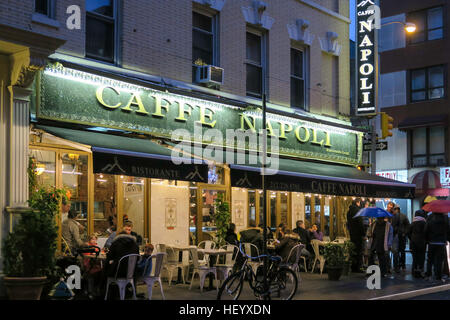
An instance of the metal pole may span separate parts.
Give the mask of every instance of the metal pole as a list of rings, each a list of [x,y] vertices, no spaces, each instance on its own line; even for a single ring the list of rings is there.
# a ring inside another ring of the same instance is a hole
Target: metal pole
[[[266,291],[268,290],[267,275],[267,265],[268,261],[267,256],[267,218],[266,220],[267,214],[267,204],[266,193],[265,174],[267,158],[267,147],[266,108],[266,95],[264,92],[262,96],[263,126],[263,147],[262,170],[262,178],[263,200],[263,256],[264,254],[263,261],[263,273],[264,281],[263,279],[264,290]]]
[[[371,119],[371,130],[372,134],[371,149],[371,172],[372,174],[376,174],[376,148],[377,144],[376,133],[376,117],[375,117]]]

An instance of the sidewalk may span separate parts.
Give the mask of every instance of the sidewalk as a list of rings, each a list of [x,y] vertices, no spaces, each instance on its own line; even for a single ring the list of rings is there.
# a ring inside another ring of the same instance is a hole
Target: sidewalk
[[[365,274],[351,274],[348,276],[343,276],[340,281],[328,281],[328,274],[306,273],[302,272],[301,275],[302,280],[299,284],[299,288],[293,300],[365,300],[395,294],[437,286],[437,285],[422,279],[415,279],[407,272],[392,275],[393,279],[383,278],[381,282],[381,290],[367,290]],[[170,288],[165,280],[163,283],[164,294],[167,300],[216,300],[216,290],[200,293],[198,277],[196,277],[191,291],[188,284],[173,284]],[[243,291],[239,300],[256,300],[246,282]],[[158,300],[162,299],[159,286],[154,286],[152,300]],[[147,291],[145,286],[138,286],[138,293],[145,293],[145,297]],[[204,286],[209,284],[208,278]]]

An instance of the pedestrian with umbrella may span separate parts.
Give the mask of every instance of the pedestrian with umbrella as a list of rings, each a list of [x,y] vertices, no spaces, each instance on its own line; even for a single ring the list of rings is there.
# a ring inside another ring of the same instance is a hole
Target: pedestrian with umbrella
[[[391,223],[389,223],[388,218],[392,217],[392,214],[383,209],[375,207],[370,207],[360,210],[353,218],[364,217],[370,217],[378,219],[369,226],[368,235],[369,240],[368,245],[371,252],[369,259],[369,265],[374,265],[373,252],[376,252],[378,259],[381,272],[384,277],[386,277],[388,272],[388,255],[392,246],[393,236],[393,229]]]
[[[355,217],[361,208],[361,199],[358,198],[353,201],[347,213],[347,225],[349,232],[350,236],[350,240],[354,245],[354,249],[352,257],[352,272],[361,272],[362,261],[363,251],[363,241],[365,236],[363,218],[361,217]]]
[[[407,234],[410,240],[410,247],[412,252],[413,260],[412,269],[412,273],[415,278],[424,278],[424,268],[426,248],[426,237],[425,233],[426,219],[426,212],[422,210],[417,210],[414,217],[413,222],[409,225],[408,229]]]
[[[433,271],[436,281],[445,282],[442,278],[442,270],[445,262],[448,258],[446,248],[447,243],[450,239],[450,226],[447,212],[450,212],[450,201],[446,200],[436,200],[426,204],[422,209],[433,213],[428,218],[426,223],[425,230],[426,239],[428,244],[428,254],[429,264],[427,264],[427,269],[426,276],[431,280]]]

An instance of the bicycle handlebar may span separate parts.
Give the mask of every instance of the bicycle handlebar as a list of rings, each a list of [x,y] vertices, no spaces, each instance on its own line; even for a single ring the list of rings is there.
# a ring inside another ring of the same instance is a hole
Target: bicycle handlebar
[[[273,260],[277,260],[281,261],[282,260],[281,257],[277,256],[267,255],[261,255],[254,257],[247,255],[242,249],[242,242],[239,242],[239,249],[242,255],[245,256],[250,259],[257,259],[267,257]]]

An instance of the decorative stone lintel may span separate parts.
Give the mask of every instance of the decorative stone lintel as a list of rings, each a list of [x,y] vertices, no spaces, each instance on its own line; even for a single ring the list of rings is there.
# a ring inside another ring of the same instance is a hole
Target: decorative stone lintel
[[[208,7],[217,11],[221,11],[226,1],[227,0],[192,0],[195,2]]]
[[[252,24],[265,29],[270,30],[275,20],[275,19],[269,16],[265,11],[268,6],[264,1],[253,0],[251,7],[242,7],[242,11],[245,19],[247,23]]]
[[[341,51],[342,49],[342,45],[337,41],[338,35],[337,33],[330,31],[326,33],[326,38],[319,38],[321,46],[322,51],[335,56],[340,56]]]
[[[308,29],[310,24],[308,20],[301,19],[297,19],[295,24],[288,24],[287,27],[289,35],[292,40],[297,41],[306,45],[311,46],[313,42],[315,37],[312,33],[307,30]]]

